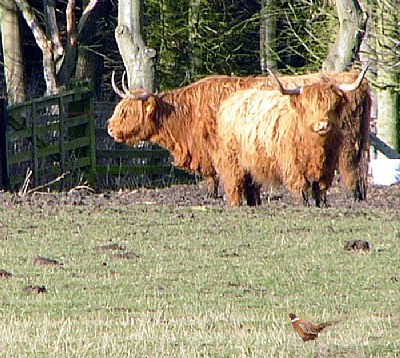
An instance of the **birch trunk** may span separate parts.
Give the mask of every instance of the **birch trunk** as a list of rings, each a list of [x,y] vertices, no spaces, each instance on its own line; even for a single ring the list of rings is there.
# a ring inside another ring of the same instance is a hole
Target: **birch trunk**
[[[191,0],[189,4],[189,16],[188,23],[189,33],[190,55],[190,80],[196,79],[196,75],[201,73],[202,65],[201,54],[201,50],[199,46],[199,36],[198,32],[200,19],[200,12],[201,0]]]
[[[24,68],[23,63],[19,25],[17,8],[14,0],[3,0],[0,4],[0,20],[2,39],[4,66],[5,77],[7,89],[8,104],[13,104],[23,102],[25,98]]]
[[[115,37],[118,45],[119,51],[122,57],[128,76],[128,87],[130,90],[135,89],[145,89],[152,92],[154,91],[154,59],[156,51],[146,46],[143,37],[143,33],[141,19],[141,0],[119,0],[118,15],[118,25],[115,31]]]
[[[276,15],[274,15],[274,0],[262,0],[262,6],[260,20],[260,61],[261,73],[266,74],[268,69],[273,70],[277,68],[277,62],[275,52],[275,46],[276,42],[277,30]]]
[[[377,45],[378,65],[378,74],[377,79],[378,83],[377,94],[377,109],[378,113],[377,130],[377,136],[392,148],[399,152],[400,148],[399,131],[400,131],[399,114],[399,78],[397,66],[400,60],[400,56],[396,49],[400,35],[400,31],[397,24],[400,20],[400,16],[395,2],[383,1],[378,1]]]
[[[339,30],[334,43],[322,66],[323,70],[331,70],[344,71],[350,66],[356,57],[359,51],[366,28],[368,18],[365,12],[361,8],[359,2],[356,0],[336,0],[336,6],[339,19]]]

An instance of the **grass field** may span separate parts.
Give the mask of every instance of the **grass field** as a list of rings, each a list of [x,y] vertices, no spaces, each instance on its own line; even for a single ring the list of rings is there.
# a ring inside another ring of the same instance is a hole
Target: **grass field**
[[[10,278],[1,278],[1,301],[0,356],[5,357],[393,357],[400,356],[400,218],[397,210],[378,211],[289,207],[284,210],[270,207],[229,209],[222,207],[127,206],[99,205],[74,206],[70,205],[37,207],[25,204],[11,207],[0,206],[0,241],[1,267],[14,275]],[[301,317],[317,321],[340,319],[340,323],[324,330],[316,342],[303,343],[294,331],[288,316],[292,311]],[[372,243],[371,253],[351,253],[343,250],[344,241],[362,238]],[[37,255],[58,260],[63,266],[34,265]],[[23,291],[26,285],[45,285],[47,293],[30,293]],[[122,248],[115,250],[100,250],[98,246],[118,243]],[[120,258],[118,254],[132,253],[129,258]]]

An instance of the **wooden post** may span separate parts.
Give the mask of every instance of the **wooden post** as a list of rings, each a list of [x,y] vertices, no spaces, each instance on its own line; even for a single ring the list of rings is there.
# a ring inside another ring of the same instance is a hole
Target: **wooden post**
[[[1,110],[0,117],[0,150],[1,172],[1,177],[2,187],[7,190],[11,189],[10,188],[10,184],[9,180],[10,172],[8,158],[8,154],[7,131],[7,102],[4,98],[0,98],[0,112]]]
[[[94,108],[93,103],[92,96],[88,96],[86,100],[85,108],[90,116],[86,131],[87,138],[88,136],[90,140],[90,145],[88,149],[90,158],[90,170],[89,179],[92,186],[96,186],[96,152],[95,129],[95,121]]]
[[[89,138],[90,144],[87,148],[82,147],[75,150],[75,155],[77,158],[90,157],[90,165],[89,170],[86,171],[85,175],[90,184],[94,184],[96,168],[95,155],[94,123],[91,125],[91,121],[94,121],[94,112],[91,101],[91,91],[85,92],[81,92],[74,93],[74,98],[68,107],[68,118],[72,118],[75,116],[89,115],[91,117],[89,122],[78,125],[68,129],[68,140],[80,138],[84,136]]]
[[[36,104],[37,103],[33,102],[31,107],[32,121],[32,155],[33,169],[34,187],[38,186],[39,184],[39,165],[38,156],[37,135],[37,121]]]
[[[59,98],[59,147],[60,155],[59,153],[60,161],[60,176],[64,174],[65,172],[65,160],[66,156],[65,149],[66,125],[67,109],[62,94]],[[59,189],[61,192],[64,188],[64,181],[62,178],[59,182]]]

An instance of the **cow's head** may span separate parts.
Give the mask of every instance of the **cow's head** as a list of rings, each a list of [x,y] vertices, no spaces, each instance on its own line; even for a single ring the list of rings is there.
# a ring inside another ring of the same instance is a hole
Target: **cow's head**
[[[277,77],[269,69],[269,72],[275,80],[277,84],[277,88],[281,94],[290,96],[290,104],[296,111],[302,119],[305,127],[311,129],[311,131],[321,135],[327,134],[336,123],[340,125],[339,121],[341,108],[346,99],[344,93],[356,90],[360,85],[368,68],[367,66],[359,75],[354,83],[337,85],[337,84],[322,82],[303,86],[299,86],[293,89],[285,89]]]
[[[112,116],[108,121],[108,133],[116,141],[126,143],[132,145],[136,144],[141,141],[149,140],[151,136],[155,134],[157,130],[156,114],[158,105],[159,97],[153,93],[143,90],[128,91],[124,84],[125,73],[122,82],[124,91],[122,91],[116,86],[113,71],[112,78],[112,85],[115,92],[122,98],[115,108]]]

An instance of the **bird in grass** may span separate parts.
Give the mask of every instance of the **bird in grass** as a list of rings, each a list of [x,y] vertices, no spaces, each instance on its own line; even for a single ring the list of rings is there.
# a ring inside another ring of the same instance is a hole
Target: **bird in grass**
[[[316,339],[321,331],[325,328],[334,324],[339,321],[329,321],[321,323],[316,323],[305,320],[299,319],[295,314],[291,313],[289,315],[293,326],[297,332],[304,342]]]

